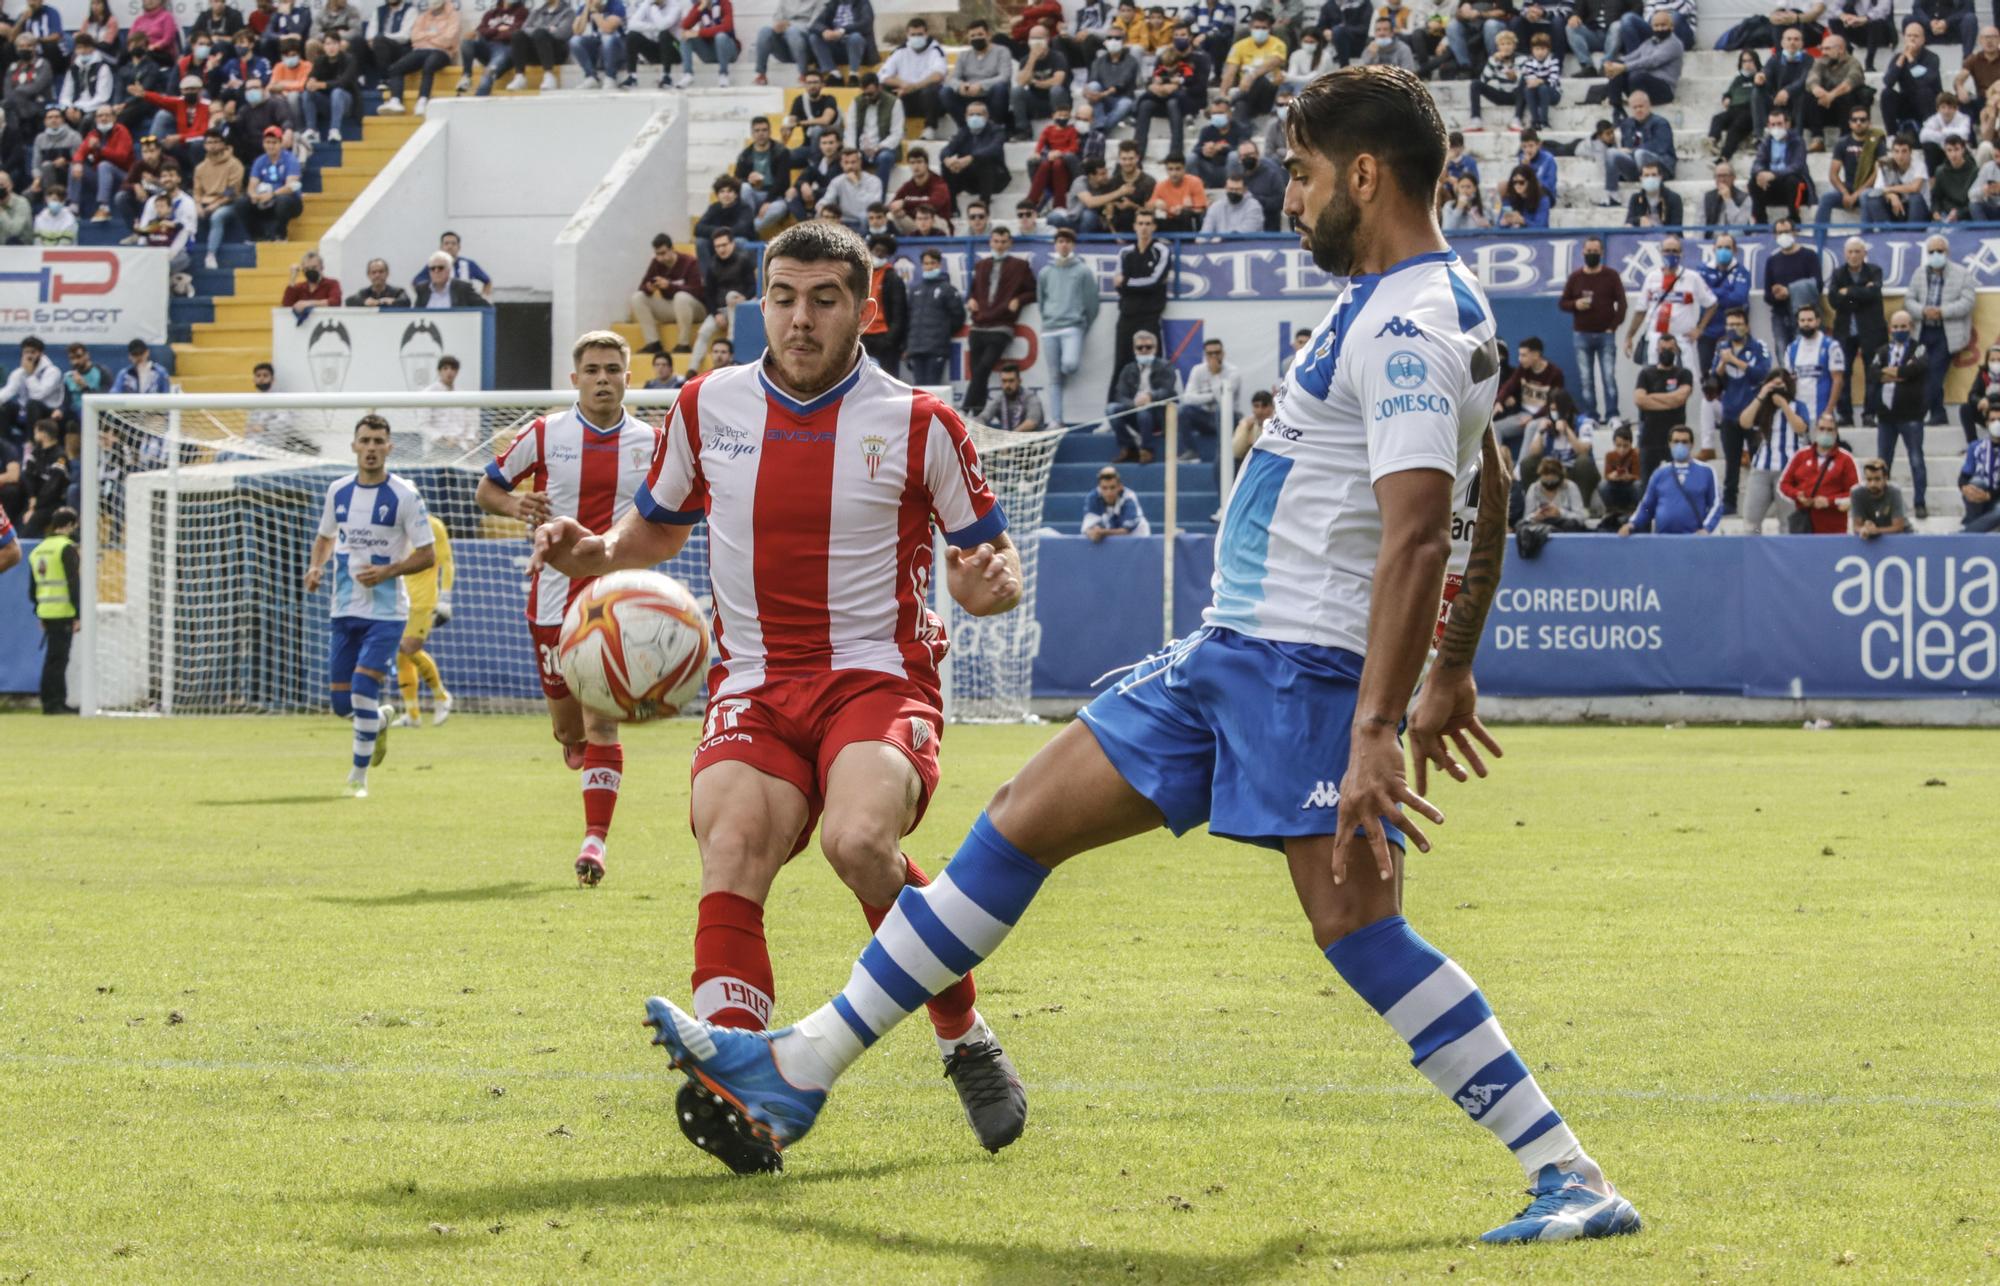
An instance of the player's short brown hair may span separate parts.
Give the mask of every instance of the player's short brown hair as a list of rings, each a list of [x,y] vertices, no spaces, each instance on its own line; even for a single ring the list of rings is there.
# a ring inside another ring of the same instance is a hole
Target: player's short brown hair
[[[356,423],[353,436],[358,437],[364,431],[379,431],[386,436],[391,434],[391,426],[385,418],[378,414],[371,412],[362,416]]]
[[[629,365],[630,355],[630,346],[622,336],[612,330],[593,330],[580,335],[572,346],[572,366],[577,366],[586,351],[595,348],[617,349],[624,364]]]
[[[857,302],[869,296],[872,265],[868,247],[859,234],[841,223],[821,219],[793,224],[767,244],[764,256],[766,273],[775,260],[787,259],[800,263],[840,263],[846,266],[846,283]]]

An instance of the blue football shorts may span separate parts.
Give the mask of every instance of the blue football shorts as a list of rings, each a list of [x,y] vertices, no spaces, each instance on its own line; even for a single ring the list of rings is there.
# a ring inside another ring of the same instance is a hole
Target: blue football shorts
[[[1206,627],[1149,658],[1079,712],[1117,771],[1132,787],[1158,807],[1177,836],[1207,821],[1212,834],[1282,851],[1286,839],[1334,834],[1363,657],[1348,650],[1254,638],[1225,628]],[[1404,846],[1403,833],[1385,823],[1389,843]]]
[[[330,619],[329,684],[349,684],[355,671],[365,668],[386,676],[394,675],[396,653],[407,623],[403,620],[380,620],[362,617],[343,616]]]

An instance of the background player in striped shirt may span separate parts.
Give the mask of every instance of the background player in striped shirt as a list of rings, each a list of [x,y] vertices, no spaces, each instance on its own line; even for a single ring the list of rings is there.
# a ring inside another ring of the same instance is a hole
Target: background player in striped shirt
[[[15,531],[5,512],[0,510],[0,572],[5,572],[19,563],[22,557],[21,546]]]
[[[454,704],[433,656],[424,647],[433,628],[448,622],[451,614],[450,596],[455,577],[455,566],[449,534],[443,522],[433,514],[427,519],[432,533],[435,565],[405,579],[410,599],[409,617],[398,649],[398,680],[405,706],[395,726],[417,727],[420,717],[419,697],[421,683],[429,682],[434,700],[434,725],[440,725],[449,718]]]
[[[488,469],[475,497],[485,511],[518,519],[533,528],[552,517],[568,519],[587,532],[604,533],[632,510],[633,497],[643,484],[661,438],[660,432],[626,411],[623,400],[629,383],[629,345],[613,331],[592,331],[573,344],[571,381],[578,394],[576,404],[557,415],[535,419]],[[563,614],[592,577],[571,578],[538,560],[530,569],[527,618],[554,733],[570,769],[580,771],[586,831],[573,866],[580,884],[594,887],[603,877],[608,834],[622,782],[623,756],[617,721],[586,711],[566,686],[556,656]],[[514,490],[525,481],[532,483],[525,492]]]
[[[385,757],[387,726],[394,717],[393,708],[380,703],[383,681],[394,661],[410,608],[404,578],[433,566],[432,533],[424,500],[408,481],[387,471],[392,436],[388,421],[372,412],[357,421],[352,442],[358,470],[330,482],[303,584],[307,593],[318,593],[329,556],[335,561],[330,600],[331,627],[329,686],[334,713],[353,720],[352,767],[346,788],[353,797],[366,797],[368,769]]]
[[[892,378],[862,353],[858,338],[874,315],[868,248],[841,224],[816,221],[789,229],[766,248],[763,310],[770,347],[761,363],[708,372],[682,390],[636,513],[601,538],[560,517],[537,531],[537,558],[578,577],[656,564],[680,550],[693,524],[706,519],[720,661],[710,673],[708,719],[693,762],[692,820],[704,867],[693,980],[695,1010],[721,1025],[760,1030],[769,1022],[775,986],[763,929],[763,906],[779,869],[806,846],[823,812],[822,851],[877,925],[906,886],[924,886],[926,875],[900,851],[936,786],[942,721],[937,666],[948,644],[930,607],[933,521],[950,544],[946,572],[952,597],[975,616],[1012,610],[1022,593],[1018,557],[962,421],[937,398]],[[1011,1143],[1025,1126],[1026,1101],[1017,1075],[976,1009],[969,975],[930,999],[930,1015],[952,1080],[979,1140],[992,1151]],[[715,1102],[688,1085],[679,1100],[684,1133],[739,1171],[778,1168],[776,1151],[717,1117]]]
[[[1322,74],[1299,94],[1286,121],[1291,177],[1285,207],[1319,268],[1349,281],[1288,372],[1276,415],[1247,458],[1217,536],[1214,600],[1202,631],[1150,659],[1087,708],[999,791],[935,885],[903,892],[839,996],[790,1029],[759,1037],[697,1022],[657,996],[646,1009],[675,1062],[781,1145],[809,1131],[835,1078],[927,995],[987,958],[1016,924],[1054,867],[1077,854],[1166,825],[1178,834],[1206,822],[1211,833],[1282,851],[1315,942],[1342,979],[1410,1045],[1420,1073],[1512,1152],[1532,1183],[1529,1207],[1485,1236],[1490,1241],[1556,1240],[1636,1231],[1640,1222],[1552,1107],[1466,972],[1414,932],[1400,911],[1403,837],[1430,848],[1414,819],[1444,820],[1409,782],[1398,729],[1407,714],[1416,758],[1464,778],[1453,747],[1485,775],[1472,741],[1498,752],[1478,720],[1471,665],[1504,550],[1504,482],[1490,423],[1500,362],[1494,318],[1474,278],[1437,229],[1434,199],[1447,151],[1444,125],[1423,83],[1402,70],[1373,65]],[[1481,485],[1466,569],[1420,700],[1409,703],[1428,652],[1450,554],[1453,506],[1477,472]],[[1269,1067],[1271,1053],[1244,1048],[1246,1066]]]

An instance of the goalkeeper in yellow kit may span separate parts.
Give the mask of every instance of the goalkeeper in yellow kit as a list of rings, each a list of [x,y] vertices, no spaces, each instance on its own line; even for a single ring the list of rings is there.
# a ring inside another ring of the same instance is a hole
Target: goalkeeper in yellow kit
[[[442,725],[450,716],[454,704],[435,661],[424,648],[431,630],[450,620],[455,567],[450,539],[443,523],[433,514],[428,516],[435,554],[434,564],[423,572],[405,577],[410,607],[407,625],[399,646],[398,673],[404,712],[396,722],[398,726],[417,726],[419,683],[427,680],[434,698],[433,725]]]

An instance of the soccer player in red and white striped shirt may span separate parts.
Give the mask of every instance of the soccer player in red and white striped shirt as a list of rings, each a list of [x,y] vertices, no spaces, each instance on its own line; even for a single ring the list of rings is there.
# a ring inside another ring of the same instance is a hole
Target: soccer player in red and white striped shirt
[[[629,348],[623,338],[608,330],[582,335],[573,347],[572,382],[579,394],[575,406],[555,415],[536,419],[487,470],[475,496],[483,509],[536,526],[554,516],[570,519],[591,532],[604,533],[629,512],[649,473],[662,433],[627,412],[623,403],[629,377]],[[591,582],[589,577],[571,579],[545,564],[530,571],[527,617],[555,736],[562,745],[567,766],[580,770],[586,832],[574,866],[579,882],[589,887],[603,879],[607,837],[622,780],[623,757],[617,722],[586,711],[568,689],[556,660],[560,626],[570,602]]]
[[[709,372],[683,389],[636,511],[603,536],[559,517],[536,532],[537,559],[576,577],[653,565],[680,550],[693,524],[707,519],[719,662],[710,674],[708,718],[693,763],[692,821],[704,865],[693,978],[695,1010],[716,1023],[763,1030],[770,1020],[774,983],[763,931],[763,905],[779,869],[806,846],[818,819],[825,855],[877,925],[904,888],[927,879],[899,848],[936,787],[942,722],[937,665],[948,643],[929,605],[934,521],[951,546],[945,571],[953,598],[975,616],[1011,611],[1021,596],[1019,559],[964,425],[948,405],[891,377],[863,354],[858,338],[879,306],[869,295],[870,254],[858,236],[836,223],[815,221],[790,228],[766,248],[762,308],[770,348],[761,362]],[[969,976],[929,1005],[947,1068],[981,1144],[996,1151],[1021,1133],[1027,1108],[1018,1077],[977,1010]],[[716,1115],[716,1101],[690,1083],[680,1101],[683,1132],[739,1171],[777,1168],[777,1154]]]

